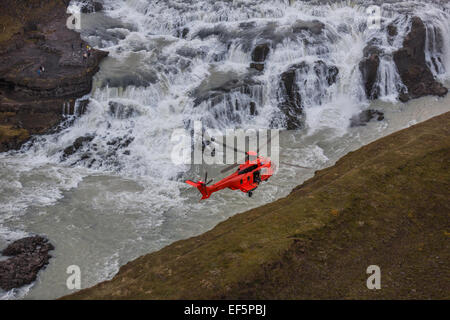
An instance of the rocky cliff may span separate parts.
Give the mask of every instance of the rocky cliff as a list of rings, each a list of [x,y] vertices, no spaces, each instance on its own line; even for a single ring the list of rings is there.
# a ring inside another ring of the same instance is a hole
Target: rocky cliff
[[[393,53],[393,59],[401,80],[405,87],[399,88],[399,100],[403,102],[413,99],[428,95],[435,95],[441,97],[447,95],[448,89],[436,80],[426,61],[426,41],[430,41],[427,37],[427,29],[421,18],[415,16],[411,18],[411,25],[408,32],[405,37],[401,48]],[[379,39],[373,38],[363,52],[364,57],[360,63],[359,67],[361,71],[367,97],[370,99],[376,99],[380,96],[380,89],[377,83],[378,72],[380,67],[380,57],[385,54],[381,48]],[[434,29],[434,38],[437,39],[435,44],[440,52],[444,52],[442,38],[443,36],[438,29]],[[385,29],[388,38],[391,42],[397,34],[397,28],[394,24],[390,24]],[[436,66],[437,61],[432,58],[432,63]]]
[[[0,28],[2,32],[0,36],[0,152],[18,148],[34,134],[41,134],[58,125],[62,119],[63,104],[72,114],[76,100],[91,91],[93,75],[98,71],[100,62],[108,53],[93,49],[87,58],[82,57],[84,53],[88,53],[86,43],[80,39],[80,34],[66,27],[66,23],[69,16],[66,12],[69,0],[9,0],[0,2]],[[39,74],[41,65],[45,70]]]
[[[387,136],[343,157],[332,167],[316,172],[315,176],[294,189],[289,196],[261,207],[236,215],[221,223],[205,234],[175,243],[159,251],[141,257],[123,266],[113,279],[66,297],[66,299],[386,299],[448,299],[450,271],[449,267],[450,205],[449,183],[450,179],[450,112],[422,123]],[[381,268],[381,290],[369,290],[366,285],[368,275],[366,271],[371,264]]]

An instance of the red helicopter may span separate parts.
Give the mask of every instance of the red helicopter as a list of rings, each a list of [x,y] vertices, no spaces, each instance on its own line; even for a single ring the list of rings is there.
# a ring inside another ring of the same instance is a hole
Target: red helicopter
[[[206,171],[204,181],[195,182],[190,180],[184,181],[187,183],[197,188],[202,195],[201,200],[209,198],[214,192],[227,188],[234,190],[239,190],[245,193],[250,197],[253,195],[253,191],[258,187],[261,182],[266,181],[272,176],[276,165],[268,158],[257,155],[261,147],[260,146],[256,152],[252,151],[245,152],[229,146],[223,143],[224,146],[238,152],[244,153],[246,157],[244,164],[234,164],[220,171],[221,174],[238,166],[238,170],[214,184],[209,186],[213,179],[207,182],[207,173]],[[305,169],[311,169],[309,168],[283,162],[280,163],[287,165]],[[270,140],[271,136],[267,142],[267,144]]]
[[[240,190],[245,193],[250,197],[252,196],[254,190],[258,187],[261,182],[266,181],[272,176],[273,172],[272,163],[269,158],[258,157],[256,152],[250,151],[246,153],[247,157],[246,161],[238,167],[237,171],[218,182],[210,186],[207,185],[214,180],[210,180],[207,184],[207,173],[205,176],[205,182],[201,181],[195,182],[188,180],[185,182],[197,188],[201,192],[202,196],[201,200],[209,198],[212,193],[220,190],[226,188],[233,190]],[[221,171],[224,172],[239,164],[234,164],[233,166]],[[250,157],[255,157],[255,159],[250,160]]]

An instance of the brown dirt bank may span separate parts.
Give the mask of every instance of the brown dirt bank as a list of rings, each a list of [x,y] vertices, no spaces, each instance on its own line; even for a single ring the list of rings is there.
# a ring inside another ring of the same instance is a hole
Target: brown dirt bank
[[[83,62],[83,54],[86,50],[86,43],[81,40],[79,33],[67,28],[66,23],[68,16],[66,12],[69,0],[9,0],[0,2],[0,152],[18,148],[33,134],[42,134],[59,124],[62,119],[63,104],[71,105],[69,109],[73,111],[75,100],[90,92],[92,85],[92,77],[98,71],[100,62],[108,53],[103,51],[93,50],[88,60]],[[40,66],[45,67],[45,71],[40,77],[37,72]]]
[[[141,257],[123,266],[113,279],[63,298],[66,299],[333,299],[396,299],[423,298],[448,299],[450,290],[449,244],[450,228],[450,112],[387,136],[343,157],[332,167],[316,172],[315,176],[293,190],[289,196],[261,207],[233,216],[202,235],[173,243],[159,251]],[[370,265],[378,265],[381,269],[381,290],[368,290],[366,268]]]

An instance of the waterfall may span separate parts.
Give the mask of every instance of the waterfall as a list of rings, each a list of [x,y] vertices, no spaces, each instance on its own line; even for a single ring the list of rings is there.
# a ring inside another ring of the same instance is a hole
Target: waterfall
[[[175,128],[189,128],[193,120],[201,120],[205,126],[218,129],[237,128],[265,128],[274,127],[304,130],[311,133],[326,128],[333,130],[338,137],[348,131],[350,117],[369,106],[358,65],[367,47],[376,46],[381,53],[374,89],[379,99],[396,102],[398,94],[405,90],[392,57],[394,52],[401,48],[404,38],[409,31],[411,16],[419,15],[427,25],[426,60],[435,77],[447,79],[449,67],[449,40],[443,36],[449,32],[449,13],[444,10],[448,5],[412,2],[383,4],[381,8],[384,20],[379,29],[367,28],[367,4],[348,5],[344,2],[318,6],[313,2],[294,1],[187,1],[105,0],[105,17],[100,26],[89,20],[85,22],[81,31],[83,36],[93,44],[110,52],[110,56],[95,79],[87,113],[80,117],[72,128],[63,131],[33,150],[59,149],[60,153],[78,137],[88,135],[94,136],[89,153],[81,150],[65,158],[52,152],[50,157],[55,161],[64,161],[103,170],[123,170],[129,174],[166,176],[162,167],[175,174],[168,164],[170,151],[169,135]],[[255,62],[255,47],[265,46],[265,58]],[[114,144],[118,141],[130,141],[130,136],[132,141],[125,146]],[[389,35],[388,26],[395,26],[396,33]],[[292,83],[285,84],[291,76]]]
[[[442,82],[450,79],[450,4],[445,1],[423,1],[221,0],[103,0],[103,12],[81,15],[81,36],[92,46],[110,52],[93,79],[93,92],[73,103],[61,105],[64,121],[59,131],[33,137],[21,150],[0,154],[0,173],[4,177],[0,182],[0,241],[13,239],[15,230],[44,233],[56,244],[58,253],[38,286],[30,290],[39,298],[67,294],[64,284],[67,264],[79,264],[85,275],[83,286],[90,286],[114,273],[121,264],[180,239],[190,237],[210,229],[219,222],[238,212],[265,204],[285,196],[296,186],[312,176],[314,172],[332,164],[346,154],[378,138],[448,110],[448,100],[434,99],[414,100],[402,106],[397,95],[406,91],[394,58],[410,31],[412,17],[419,16],[426,26],[425,60],[433,75]],[[204,127],[218,130],[275,128],[284,129],[280,135],[280,159],[315,169],[299,170],[293,167],[281,167],[268,183],[260,186],[251,199],[238,191],[226,190],[199,204],[197,192],[183,182],[187,179],[197,179],[207,171],[211,178],[223,167],[175,165],[170,157],[173,150],[172,132],[180,129],[190,133],[195,120],[201,121]],[[379,58],[368,95],[360,64],[373,53]],[[369,28],[367,7],[379,4],[382,17],[379,28]],[[351,119],[366,111],[382,119],[360,127],[351,127]],[[71,0],[73,10],[83,1]]]

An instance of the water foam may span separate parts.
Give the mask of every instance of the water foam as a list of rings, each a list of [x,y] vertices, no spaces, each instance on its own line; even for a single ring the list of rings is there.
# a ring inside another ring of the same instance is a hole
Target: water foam
[[[284,196],[297,181],[275,180],[260,187],[263,192],[255,193],[252,204],[241,194],[231,196],[232,191],[215,194],[208,204],[196,202],[198,195],[180,180],[190,167],[172,165],[170,136],[174,129],[189,128],[192,121],[198,119],[213,128],[266,128],[271,126],[274,116],[281,113],[279,108],[281,75],[294,65],[304,63],[311,65],[321,61],[340,70],[335,83],[328,83],[323,73],[296,71],[297,85],[302,96],[302,105],[305,115],[305,130],[295,133],[294,147],[284,149],[286,156],[302,165],[318,168],[331,162],[330,149],[318,143],[317,136],[332,146],[333,140],[349,135],[349,118],[369,106],[358,65],[363,57],[363,50],[372,39],[376,38],[383,53],[376,82],[380,89],[380,99],[395,103],[399,90],[403,90],[392,56],[402,43],[410,25],[410,15],[417,14],[426,22],[427,30],[426,57],[431,70],[439,79],[448,79],[450,70],[449,41],[445,36],[441,41],[436,30],[448,35],[450,21],[448,6],[414,2],[385,4],[382,8],[386,14],[384,25],[394,23],[399,31],[393,39],[388,38],[385,30],[367,30],[366,4],[348,6],[344,3],[316,6],[312,3],[297,1],[290,7],[288,1],[188,1],[104,0],[105,12],[84,17],[82,36],[93,45],[110,52],[95,80],[87,112],[58,133],[38,137],[21,151],[0,155],[1,172],[5,175],[0,184],[0,238],[12,239],[22,236],[3,226],[29,212],[61,204],[65,196],[86,185],[86,177],[119,177],[95,184],[100,190],[86,189],[90,198],[78,206],[93,214],[123,213],[137,231],[128,246],[140,244],[141,253],[205,230],[231,214]],[[107,265],[104,273],[96,274],[91,284],[109,278],[122,262],[124,247],[119,247],[120,253],[98,258],[98,268]],[[268,41],[273,44],[262,73],[249,69],[253,46]],[[302,21],[324,23],[323,33],[316,35],[304,30],[294,33],[292,27]],[[63,152],[81,137],[89,137],[74,153]],[[69,226],[63,225],[63,232],[78,231],[77,223],[71,220]],[[283,168],[287,178],[299,174],[294,169]],[[255,103],[257,113],[243,107]],[[201,167],[198,172],[191,170],[189,174],[204,175]],[[134,258],[140,252],[134,251],[125,258]],[[133,181],[132,187],[121,189],[128,181]],[[72,5],[79,7],[79,1],[73,1]],[[11,292],[8,297],[18,296]]]

